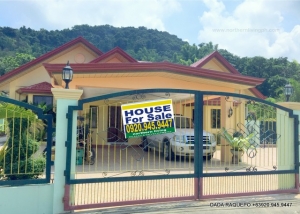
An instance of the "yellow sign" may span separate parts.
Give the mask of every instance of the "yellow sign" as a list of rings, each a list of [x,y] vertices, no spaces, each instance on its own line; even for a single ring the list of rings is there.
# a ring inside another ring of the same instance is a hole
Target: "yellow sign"
[[[174,119],[172,100],[168,99],[169,100],[159,100],[143,102],[139,103],[127,104],[121,106],[125,135],[126,138],[131,138],[145,136],[167,133],[175,132]]]

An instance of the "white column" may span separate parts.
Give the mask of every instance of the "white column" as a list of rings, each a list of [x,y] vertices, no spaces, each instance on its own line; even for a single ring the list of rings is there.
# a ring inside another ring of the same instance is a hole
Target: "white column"
[[[66,163],[66,150],[65,143],[67,139],[67,125],[68,119],[67,121],[66,115],[68,111],[68,106],[73,106],[78,104],[78,101],[84,90],[69,89],[53,88],[51,90],[53,94],[55,99],[57,100],[56,131],[55,159],[54,164],[54,179],[53,202],[53,214],[64,213],[64,205],[63,201],[65,185],[65,178],[64,174]],[[74,126],[74,122],[75,124],[77,119],[73,120],[73,130],[76,134],[76,126]],[[72,151],[72,154],[75,154],[76,150],[76,146],[72,146],[75,151]],[[76,159],[72,158],[74,163],[71,164],[75,166],[75,160]]]

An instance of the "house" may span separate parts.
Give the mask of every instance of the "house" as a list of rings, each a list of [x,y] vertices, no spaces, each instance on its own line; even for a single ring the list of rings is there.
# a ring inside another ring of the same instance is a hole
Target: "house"
[[[74,72],[74,76],[69,86],[72,89],[83,89],[82,99],[115,92],[119,92],[128,90],[162,88],[185,89],[207,91],[217,91],[243,94],[263,99],[265,98],[255,87],[261,84],[265,79],[246,76],[241,74],[223,57],[216,51],[199,60],[190,66],[186,66],[168,62],[147,62],[137,61],[121,49],[117,47],[105,53],[98,49],[82,37],[79,37],[41,56],[36,59],[13,70],[0,77],[0,91],[7,93],[10,98],[22,101],[25,100],[30,103],[45,103],[51,105],[56,105],[51,92],[51,88],[64,88],[65,84],[62,79],[62,70],[68,61]],[[118,129],[122,129],[120,110],[119,106],[108,105],[104,105],[100,103],[92,103],[87,107],[91,120],[92,128],[105,129],[112,126]],[[205,128],[214,133],[220,129],[220,114],[222,109],[220,97],[211,97],[203,102],[209,115],[205,120]],[[193,101],[180,102],[179,106],[184,106],[188,111],[184,110],[186,116],[192,117]],[[108,139],[107,142],[116,140],[102,134],[101,139]],[[110,119],[97,113],[100,112],[111,116]],[[227,106],[223,111],[227,111],[230,106]],[[183,114],[182,109],[178,113]]]

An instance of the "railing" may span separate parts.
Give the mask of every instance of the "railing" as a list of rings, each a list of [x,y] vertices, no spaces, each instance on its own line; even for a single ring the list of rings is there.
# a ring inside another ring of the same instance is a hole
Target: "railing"
[[[24,184],[47,183],[50,181],[50,166],[47,166],[46,160],[46,156],[43,156],[42,152],[45,146],[47,146],[47,142],[43,142],[44,138],[53,133],[49,130],[48,132],[42,119],[52,122],[52,116],[47,116],[42,114],[42,110],[36,107],[10,99],[1,97],[2,102],[0,104],[0,115],[2,122],[0,129],[2,133],[0,145],[0,185],[20,185]],[[52,129],[52,124],[47,127]]]
[[[294,136],[299,133],[292,128],[298,121],[291,110],[250,96],[218,92],[198,92],[181,95],[174,89],[167,92],[172,99],[175,116],[191,117],[190,121],[195,123],[194,136],[183,128],[185,124],[180,125],[176,133],[163,137],[159,135],[147,136],[131,139],[125,139],[120,107],[124,103],[140,102],[140,99],[130,99],[130,92],[116,93],[121,96],[107,95],[83,100],[78,106],[70,107],[68,115],[77,110],[79,115],[84,117],[93,132],[90,138],[95,154],[95,162],[91,164],[83,159],[82,164],[77,164],[74,171],[70,171],[71,167],[70,162],[68,164],[67,184],[66,194],[70,194],[70,201],[65,202],[75,209],[137,203],[137,201],[143,203],[168,200],[172,198],[195,199],[219,197],[234,195],[246,195],[262,193],[296,192],[298,186],[297,181],[298,167],[294,165],[298,161],[297,156],[298,151]],[[238,131],[242,137],[253,136],[247,144],[241,145],[244,154],[239,157],[235,151],[231,151],[231,145],[223,139],[221,131],[223,127],[233,134]],[[161,97],[163,89],[159,90],[146,90],[142,92],[155,91],[160,95],[142,93],[133,97],[143,99]],[[70,141],[72,134],[68,136],[68,153],[74,142]],[[152,196],[149,186],[156,188]],[[181,190],[182,185],[187,188],[186,192]],[[217,145],[216,139],[220,139],[220,143]],[[179,135],[180,129],[185,131]],[[71,119],[69,125],[73,123]]]

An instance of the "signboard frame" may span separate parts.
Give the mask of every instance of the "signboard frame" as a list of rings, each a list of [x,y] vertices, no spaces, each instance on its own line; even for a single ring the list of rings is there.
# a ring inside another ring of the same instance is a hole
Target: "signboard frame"
[[[129,139],[130,138],[136,138],[146,136],[162,134],[167,133],[171,133],[176,132],[176,129],[174,121],[173,105],[171,99],[167,99],[163,100],[155,100],[136,103],[125,104],[121,105],[122,114],[124,129],[125,138]]]

